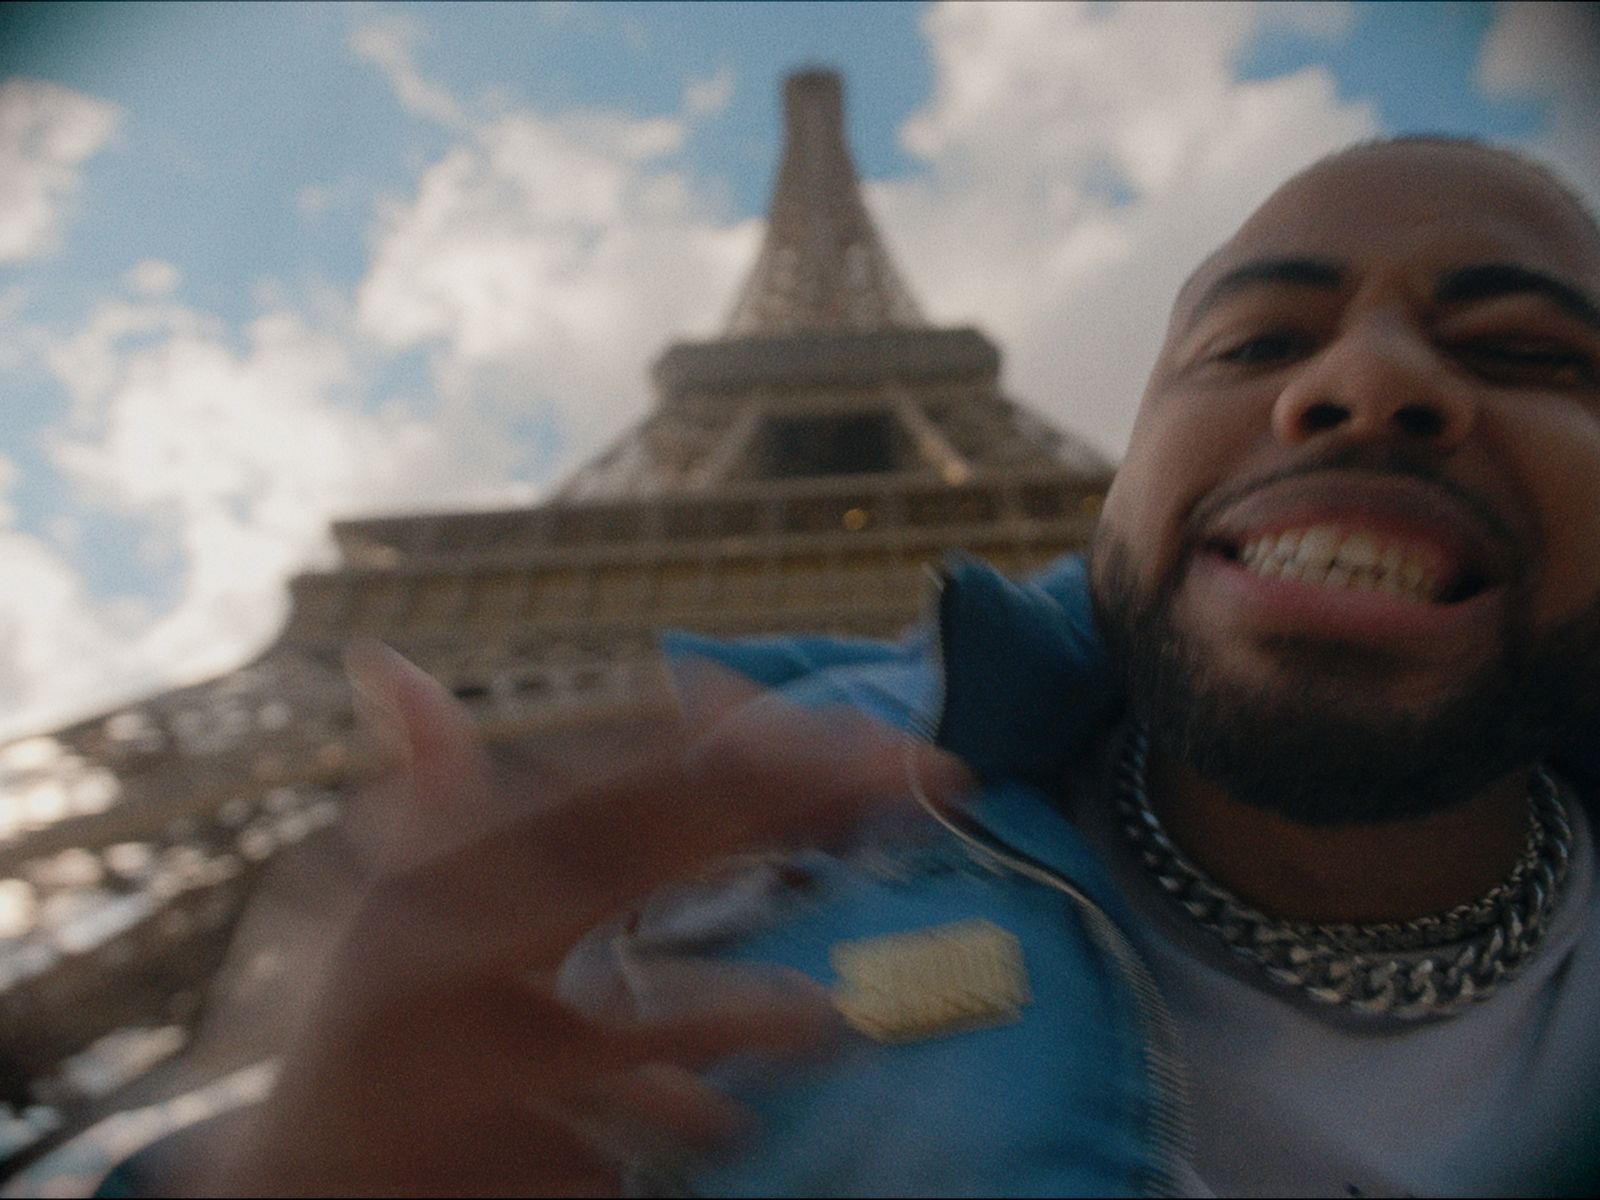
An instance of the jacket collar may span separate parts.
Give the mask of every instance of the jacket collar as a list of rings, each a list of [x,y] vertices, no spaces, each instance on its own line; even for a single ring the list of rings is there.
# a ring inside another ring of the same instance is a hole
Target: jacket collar
[[[1083,557],[1064,559],[1027,582],[1012,582],[981,562],[962,556],[947,561],[938,606],[938,650],[942,659],[943,695],[936,733],[937,743],[959,756],[985,781],[1016,778],[1053,794],[1091,757],[1093,748],[1118,717],[1122,706],[1093,617]]]

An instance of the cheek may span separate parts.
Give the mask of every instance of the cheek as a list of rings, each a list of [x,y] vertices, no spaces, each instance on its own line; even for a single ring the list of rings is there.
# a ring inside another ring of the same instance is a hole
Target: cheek
[[[1103,519],[1132,551],[1139,566],[1141,586],[1151,586],[1169,570],[1176,555],[1186,522],[1197,502],[1222,483],[1248,469],[1251,451],[1269,436],[1267,408],[1239,403],[1219,404],[1178,396],[1147,399],[1104,505]]]

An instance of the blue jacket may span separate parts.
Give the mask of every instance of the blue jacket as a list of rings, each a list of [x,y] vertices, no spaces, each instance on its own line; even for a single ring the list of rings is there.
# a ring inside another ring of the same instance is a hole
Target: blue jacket
[[[762,1132],[741,1150],[698,1166],[684,1179],[646,1182],[707,1195],[899,1194],[1124,1195],[1171,1191],[1186,1149],[1181,1073],[1164,1009],[1144,967],[1118,925],[1125,917],[1099,863],[1053,800],[1118,709],[1089,612],[1082,560],[1072,558],[1030,584],[1013,584],[979,563],[956,559],[945,570],[934,625],[896,645],[817,638],[773,638],[723,644],[681,634],[667,638],[668,658],[709,657],[803,705],[847,704],[902,728],[928,734],[965,760],[983,783],[952,831],[933,822],[840,854],[804,853],[776,871],[696,896],[680,893],[622,938],[601,939],[637,989],[648,965],[693,956],[793,967],[832,986],[829,949],[840,943],[984,918],[1019,939],[1031,998],[1015,1022],[892,1045],[856,1038],[839,1054],[805,1070],[763,1075],[752,1063],[723,1068],[721,1082],[758,1112]]]

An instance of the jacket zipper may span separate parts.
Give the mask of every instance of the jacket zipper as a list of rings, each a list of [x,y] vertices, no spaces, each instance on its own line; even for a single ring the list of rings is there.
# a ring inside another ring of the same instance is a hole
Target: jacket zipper
[[[1023,852],[1008,845],[974,823],[964,829],[958,818],[940,811],[925,794],[916,775],[914,758],[907,752],[907,772],[912,794],[921,807],[981,863],[1063,893],[1079,908],[1092,941],[1106,955],[1136,1003],[1146,1078],[1151,1098],[1146,1128],[1161,1160],[1146,1173],[1144,1192],[1154,1195],[1176,1195],[1179,1191],[1179,1171],[1190,1160],[1192,1139],[1188,1109],[1186,1074],[1171,1015],[1148,967],[1129,938],[1100,905],[1067,878]],[[931,584],[928,602],[934,625],[932,644],[936,689],[931,707],[913,723],[916,734],[929,743],[935,742],[947,699],[946,661],[942,598],[949,576],[940,568],[930,568]]]

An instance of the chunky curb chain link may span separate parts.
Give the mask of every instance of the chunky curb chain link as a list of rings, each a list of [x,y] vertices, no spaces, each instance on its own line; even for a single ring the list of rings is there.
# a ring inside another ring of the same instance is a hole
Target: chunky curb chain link
[[[1202,926],[1219,937],[1235,954],[1256,964],[1278,983],[1297,988],[1316,1001],[1367,1014],[1413,1019],[1451,1014],[1484,997],[1524,967],[1543,939],[1570,865],[1573,829],[1553,778],[1542,765],[1534,767],[1529,783],[1529,831],[1524,851],[1507,877],[1479,898],[1442,913],[1397,923],[1327,924],[1276,920],[1249,906],[1206,875],[1173,844],[1150,805],[1147,788],[1148,734],[1142,723],[1128,728],[1116,768],[1114,793],[1125,831],[1158,884]]]

